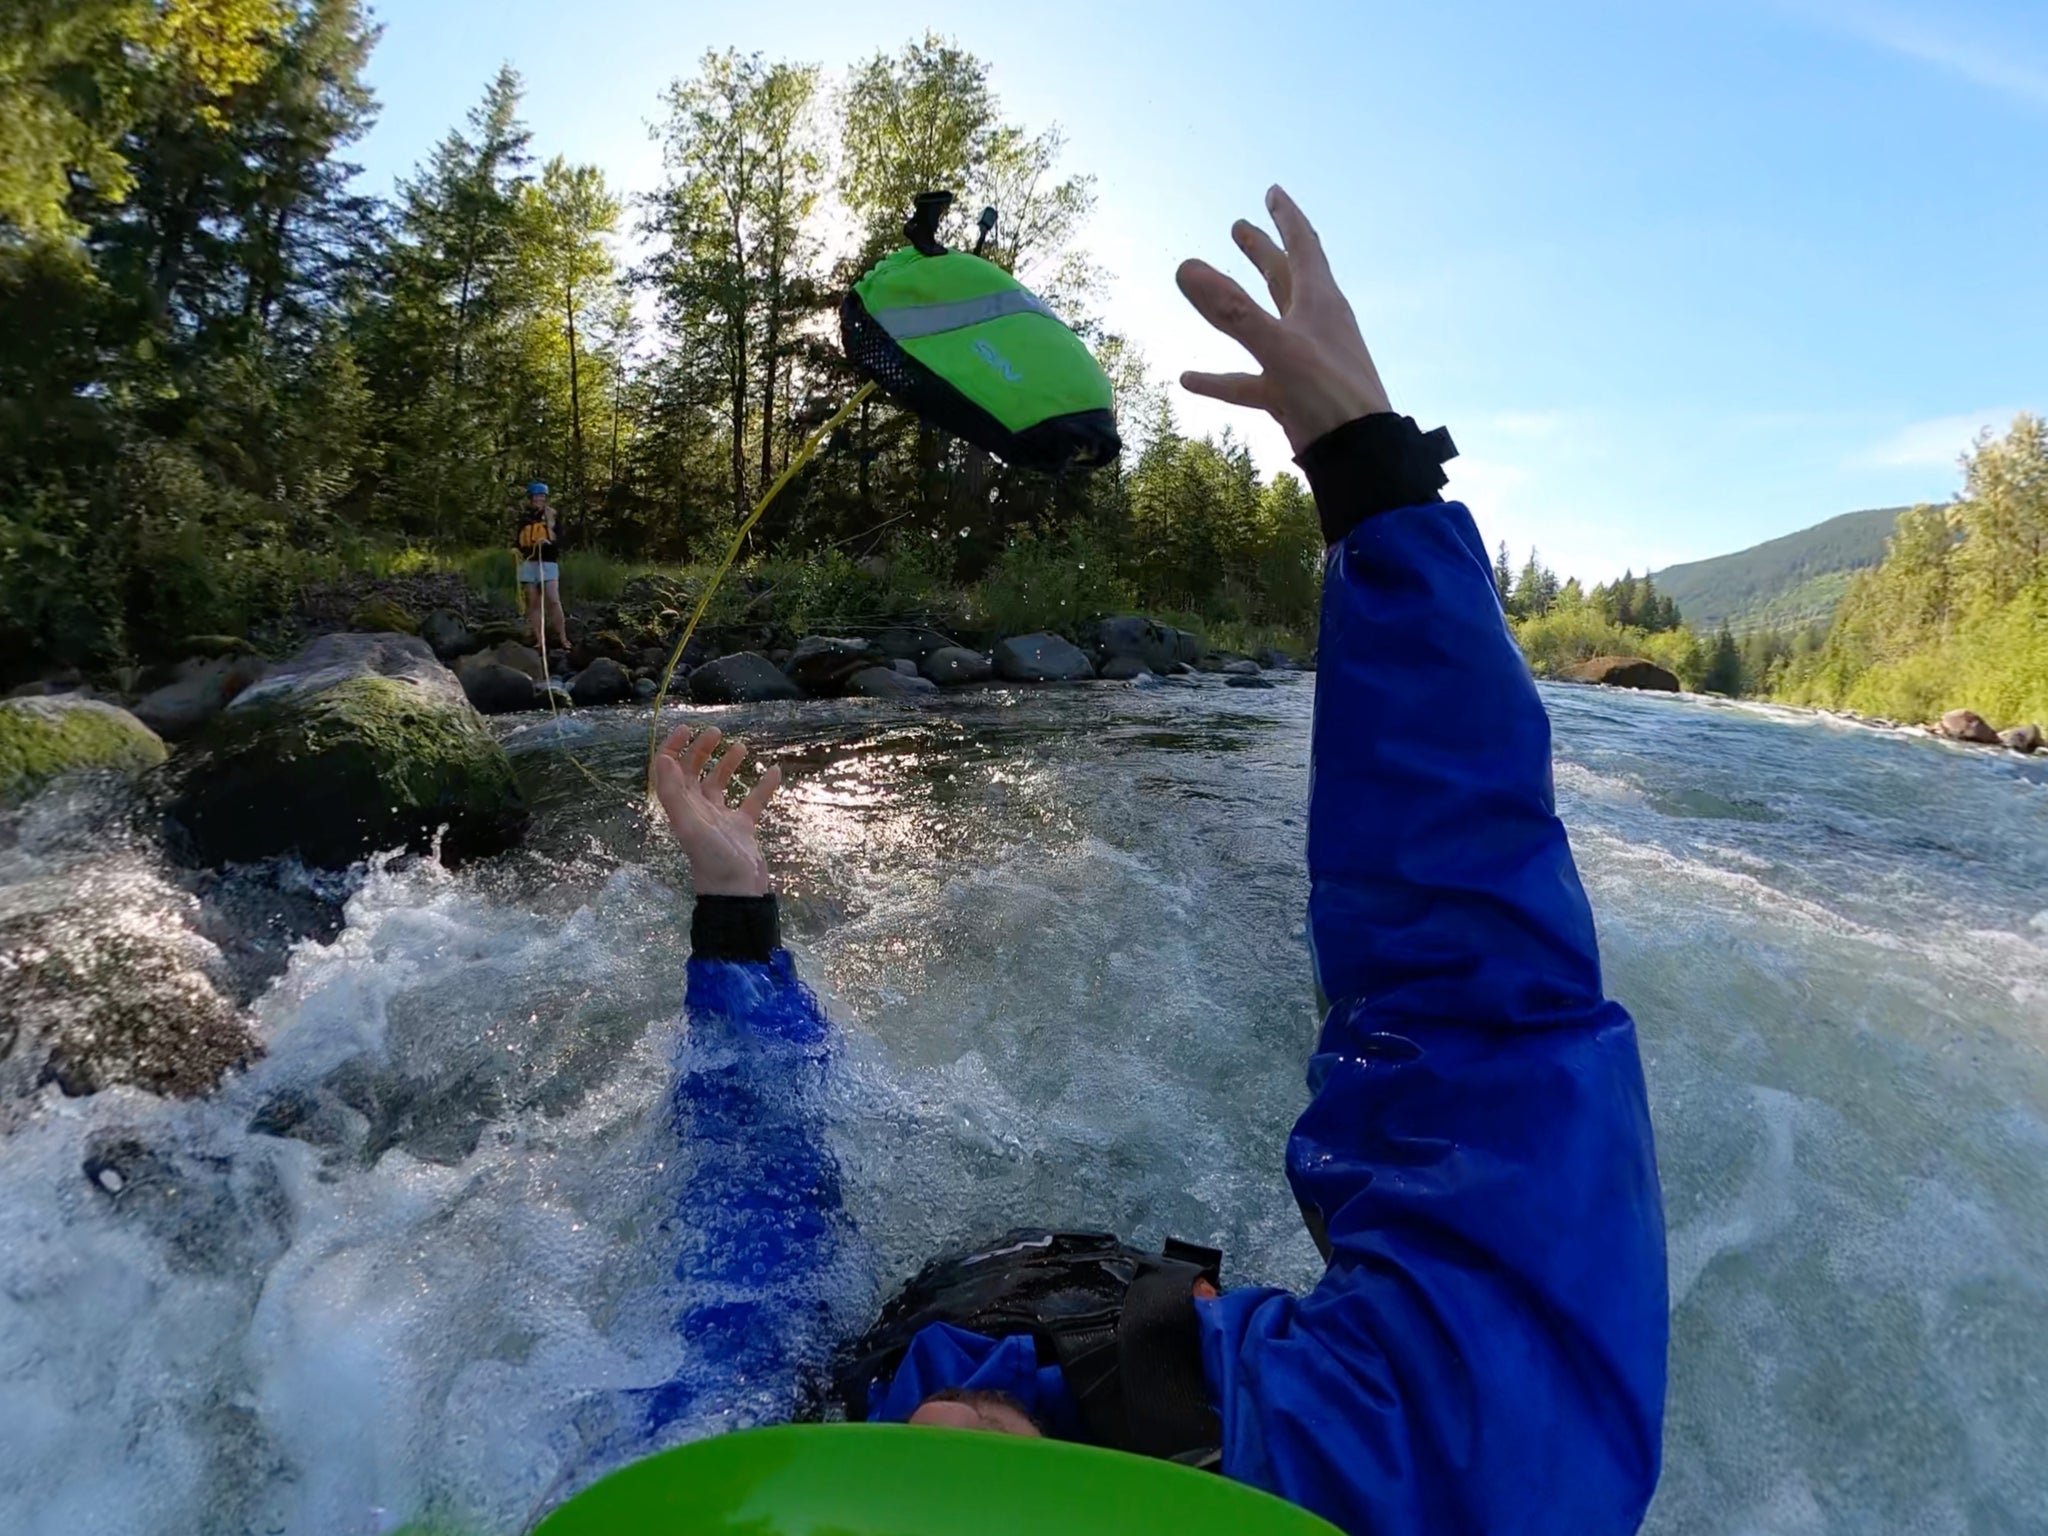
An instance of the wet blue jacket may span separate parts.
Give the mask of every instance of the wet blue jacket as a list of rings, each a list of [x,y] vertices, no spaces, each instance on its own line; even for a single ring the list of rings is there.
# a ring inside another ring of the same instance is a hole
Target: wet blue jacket
[[[1552,798],[1549,721],[1499,608],[1486,551],[1464,507],[1433,501],[1366,516],[1332,545],[1326,564],[1310,791],[1310,936],[1326,1017],[1307,1076],[1313,1096],[1287,1144],[1288,1178],[1329,1265],[1309,1295],[1249,1287],[1197,1305],[1205,1371],[1224,1431],[1222,1471],[1371,1536],[1626,1533],[1639,1525],[1658,1477],[1667,1329],[1661,1206],[1634,1024],[1603,992],[1593,922]],[[900,1420],[934,1390],[957,1385],[1008,1391],[1056,1427],[1075,1422],[1064,1385],[1021,1340],[991,1340],[943,1324],[921,1334],[872,1416]],[[1326,462],[1315,486],[1327,523],[1346,479]]]

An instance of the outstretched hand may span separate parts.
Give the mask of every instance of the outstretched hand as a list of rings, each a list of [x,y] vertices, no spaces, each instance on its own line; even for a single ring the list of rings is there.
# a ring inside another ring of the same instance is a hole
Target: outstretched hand
[[[1279,315],[1269,314],[1234,280],[1201,260],[1183,262],[1176,276],[1182,292],[1205,319],[1248,349],[1263,373],[1182,373],[1181,384],[1191,392],[1270,413],[1280,424],[1297,454],[1328,432],[1358,417],[1390,411],[1389,399],[1349,305],[1336,283],[1316,233],[1292,199],[1277,185],[1268,191],[1267,204],[1284,245],[1277,245],[1264,230],[1244,219],[1233,225],[1232,238],[1263,276]]]
[[[653,761],[652,784],[674,834],[690,864],[697,895],[763,896],[772,890],[768,867],[758,845],[757,828],[762,814],[783,780],[780,768],[771,764],[737,806],[728,803],[727,790],[749,752],[737,738],[713,764],[723,734],[713,726],[695,732],[686,724],[677,728],[662,744]]]

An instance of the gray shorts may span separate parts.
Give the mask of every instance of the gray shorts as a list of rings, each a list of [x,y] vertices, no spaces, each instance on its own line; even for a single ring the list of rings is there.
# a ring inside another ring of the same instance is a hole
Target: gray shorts
[[[553,582],[559,580],[559,565],[555,562],[540,562],[526,561],[519,564],[517,580],[523,585],[539,585],[545,582]]]

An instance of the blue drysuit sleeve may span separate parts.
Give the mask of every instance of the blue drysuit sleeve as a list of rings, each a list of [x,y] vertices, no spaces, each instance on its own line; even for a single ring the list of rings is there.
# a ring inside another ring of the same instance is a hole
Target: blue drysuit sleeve
[[[798,1409],[830,1345],[826,1282],[846,1238],[836,1163],[823,1137],[823,1080],[832,1036],[826,1014],[797,975],[791,955],[778,947],[765,962],[691,958],[687,969],[685,1030],[679,1042],[668,1116],[686,1169],[676,1198],[674,1230],[680,1245],[674,1268],[683,1363],[674,1379],[641,1395],[644,1434],[653,1441],[670,1422],[714,1413],[740,1423],[775,1421]]]
[[[1667,1331],[1661,1203],[1632,1019],[1603,995],[1592,916],[1552,801],[1549,720],[1500,610],[1482,541],[1462,505],[1435,503],[1368,516],[1327,552],[1309,797],[1310,929],[1317,981],[1328,1008],[1308,1075],[1313,1097],[1287,1145],[1288,1177],[1329,1265],[1307,1297],[1254,1288],[1200,1303],[1205,1370],[1224,1422],[1223,1470],[1371,1536],[1625,1533],[1637,1528],[1658,1477]]]

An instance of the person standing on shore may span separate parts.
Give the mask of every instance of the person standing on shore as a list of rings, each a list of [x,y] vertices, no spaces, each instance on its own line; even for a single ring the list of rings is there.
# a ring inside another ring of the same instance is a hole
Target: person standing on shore
[[[549,486],[537,480],[527,485],[527,498],[515,539],[518,568],[517,573],[536,647],[546,653],[549,630],[556,636],[557,653],[566,657],[569,647],[565,617],[559,593],[559,546],[556,511],[548,502]]]

